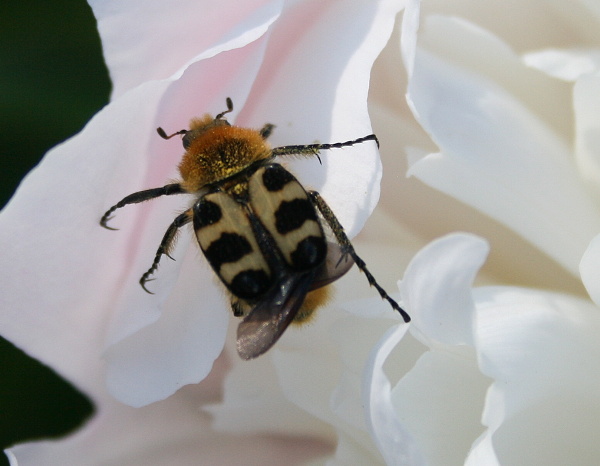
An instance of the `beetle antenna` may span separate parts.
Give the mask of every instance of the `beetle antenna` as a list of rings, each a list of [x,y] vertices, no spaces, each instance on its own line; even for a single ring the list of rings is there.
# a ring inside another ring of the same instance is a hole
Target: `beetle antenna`
[[[227,97],[226,100],[227,110],[218,114],[215,118],[216,120],[221,119],[224,115],[233,111],[233,104],[231,98]]]
[[[177,135],[182,135],[186,134],[189,130],[181,130],[174,133],[170,135],[167,135],[165,131],[160,127],[157,128],[157,133],[158,133],[160,137],[167,140]]]

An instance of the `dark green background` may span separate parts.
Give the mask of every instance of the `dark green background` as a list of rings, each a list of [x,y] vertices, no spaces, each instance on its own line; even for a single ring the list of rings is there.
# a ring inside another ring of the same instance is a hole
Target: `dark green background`
[[[0,120],[1,133],[0,138],[0,205],[4,207],[25,174],[37,164],[47,150],[80,130],[90,117],[108,101],[110,86],[93,15],[85,0],[57,0],[46,2],[3,0],[0,18]],[[93,411],[89,401],[49,369],[30,359],[5,340],[0,340],[0,447],[5,448],[15,443],[31,439],[60,436],[73,429]],[[1,454],[0,464],[7,464],[6,458]]]

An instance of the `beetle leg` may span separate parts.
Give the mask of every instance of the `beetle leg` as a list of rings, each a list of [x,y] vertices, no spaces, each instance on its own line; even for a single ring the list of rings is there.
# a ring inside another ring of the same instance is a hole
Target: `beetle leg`
[[[406,323],[411,320],[409,315],[387,293],[377,282],[373,275],[369,271],[365,263],[356,253],[342,226],[333,212],[317,191],[308,191],[311,200],[328,224],[341,247],[344,253],[350,255],[360,270],[365,274],[370,285],[376,288],[382,298],[389,302],[393,309],[399,312]]]
[[[179,229],[191,221],[193,217],[192,209],[189,209],[175,218],[175,219],[168,228],[158,248],[152,265],[141,277],[139,283],[147,293],[154,294],[146,288],[145,284],[149,281],[154,280],[149,278],[157,269],[162,256],[162,255],[166,255],[172,259],[169,253],[170,253],[174,244]]]

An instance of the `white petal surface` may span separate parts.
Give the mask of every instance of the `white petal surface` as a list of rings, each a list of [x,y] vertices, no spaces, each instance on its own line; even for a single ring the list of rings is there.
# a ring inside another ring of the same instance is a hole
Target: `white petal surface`
[[[600,220],[595,207],[584,190],[565,143],[540,120],[517,100],[494,82],[461,66],[461,62],[450,63],[424,50],[419,50],[414,72],[409,88],[408,97],[417,118],[443,152],[430,155],[412,165],[409,172],[428,184],[469,204],[513,229],[573,273],[577,271],[579,260],[589,241],[600,228]],[[449,21],[447,28],[463,29],[461,34],[473,36],[469,44],[491,44],[482,31],[474,28],[466,28],[465,22]],[[488,56],[496,56],[501,63],[502,56],[491,46],[487,51]]]
[[[390,403],[419,446],[428,465],[460,464],[469,450],[473,441],[483,430],[479,420],[484,397],[489,381],[479,373],[472,348],[475,308],[472,295],[472,283],[488,252],[487,242],[473,235],[458,233],[438,239],[419,251],[409,265],[401,284],[403,300],[412,316],[411,333],[430,347],[430,351],[423,354],[414,367],[393,387]],[[460,425],[461,429],[452,429],[453,424]]]
[[[600,306],[600,235],[594,238],[590,243],[582,259],[580,266],[580,271],[582,280],[591,299],[598,306]]]
[[[409,78],[412,76],[414,66],[417,43],[417,35],[419,27],[420,15],[420,0],[408,0],[404,12],[403,17],[401,37],[401,47],[403,62]]]
[[[366,407],[367,422],[378,447],[388,465],[426,465],[422,454],[402,421],[402,417],[395,411],[391,398],[391,384],[383,370],[383,366],[390,353],[402,338],[408,329],[408,324],[400,324],[389,329],[370,356],[365,372],[363,392],[364,403]]]
[[[406,270],[401,286],[403,300],[413,319],[413,330],[418,332],[417,336],[432,347],[439,343],[451,345],[472,344],[472,331],[474,306],[471,294],[471,289],[475,276],[485,260],[490,249],[484,240],[469,234],[452,234],[432,242],[415,256]]]
[[[600,50],[594,49],[549,49],[540,51],[528,53],[523,56],[524,62],[529,66],[540,70],[556,78],[571,82],[575,81],[579,78],[584,75],[595,73],[600,69]]]
[[[600,313],[588,302],[563,295],[516,288],[482,288],[475,293],[478,309],[478,325],[476,333],[476,344],[481,370],[495,381],[488,394],[483,419],[489,430],[474,449],[473,456],[486,457],[480,450],[494,446],[500,464],[528,465],[533,464],[561,465],[566,464],[594,464],[600,455],[598,444],[594,439],[600,425],[597,395],[600,388],[600,377],[595,369],[600,353],[597,336],[600,331]]]
[[[402,378],[392,390],[391,400],[398,417],[402,419],[404,427],[412,434],[415,444],[419,446],[428,465],[439,466],[462,465],[474,441],[484,429],[481,423],[481,412],[484,405],[486,391],[490,384],[490,380],[481,374],[472,348],[464,347],[439,346],[424,354],[406,376]]]
[[[214,420],[212,426],[217,432],[232,433],[267,433],[275,431],[281,434],[317,436],[324,440],[329,440],[333,446],[335,440],[333,431],[327,424],[318,422],[316,418],[309,412],[296,406],[287,399],[280,385],[280,380],[271,358],[259,358],[250,362],[240,361],[235,354],[231,360],[232,368],[225,381],[224,388],[224,397],[221,403],[203,408],[212,415]],[[321,400],[317,397],[311,405],[315,405]]]
[[[581,77],[576,83],[573,90],[573,102],[575,114],[575,155],[582,178],[587,184],[588,189],[599,198],[600,194],[600,122],[599,118],[600,100],[600,75],[587,75]]]

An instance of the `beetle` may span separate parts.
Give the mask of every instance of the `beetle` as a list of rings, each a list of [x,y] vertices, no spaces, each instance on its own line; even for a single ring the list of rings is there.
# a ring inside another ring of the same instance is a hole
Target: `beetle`
[[[378,138],[372,134],[350,141],[328,144],[293,145],[271,148],[267,140],[275,126],[267,123],[259,130],[231,125],[224,116],[233,110],[232,99],[226,98],[227,109],[214,117],[209,115],[191,120],[189,128],[168,135],[160,126],[156,131],[165,140],[181,134],[185,152],[178,166],[182,181],[130,194],[106,211],[99,222],[101,226],[115,231],[108,223],[116,209],[164,196],[191,193],[197,198],[192,207],[177,216],[168,228],[156,252],[152,265],[139,280],[144,290],[151,293],[146,287],[164,254],[169,257],[179,228],[192,222],[198,243],[208,262],[230,295],[233,314],[242,319],[237,332],[237,351],[242,359],[253,359],[271,348],[290,324],[306,322],[317,308],[326,302],[330,284],[342,276],[355,264],[366,276],[370,285],[409,323],[410,317],[377,282],[362,259],[358,256],[338,219],[318,192],[305,189],[289,170],[273,160],[277,157],[295,155],[319,157],[319,151],[351,146],[373,140],[379,146]],[[327,240],[324,225],[330,229],[336,242]]]

